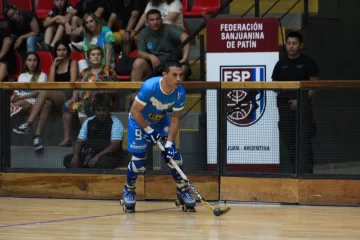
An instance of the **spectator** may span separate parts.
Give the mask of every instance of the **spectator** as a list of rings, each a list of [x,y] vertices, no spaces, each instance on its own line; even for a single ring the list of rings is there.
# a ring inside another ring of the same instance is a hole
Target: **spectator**
[[[47,82],[47,77],[45,73],[41,72],[40,65],[40,57],[35,53],[29,52],[26,57],[23,73],[19,75],[18,82],[22,83],[37,82]],[[11,100],[12,103],[20,107],[15,111],[17,112],[30,110],[35,104],[35,98],[41,91],[25,90],[15,90]],[[52,106],[52,101],[46,100],[42,108],[40,113],[39,120],[34,138],[34,150],[42,150],[41,134]],[[12,130],[18,134],[30,134],[31,130],[31,123],[27,122]],[[38,116],[36,114],[35,118]],[[14,112],[11,114],[14,115]]]
[[[188,36],[187,34],[175,26],[162,23],[161,15],[159,11],[155,9],[148,11],[147,16],[148,27],[144,28],[139,35],[138,48],[138,58],[134,61],[131,77],[131,81],[142,81],[147,76],[151,74],[152,70],[156,70],[157,74],[161,74],[162,70],[157,66],[166,60],[172,60],[179,61],[182,65],[183,72],[182,79],[183,80],[187,79],[189,70],[188,59],[189,49],[190,47],[188,43],[183,47],[182,51],[175,51],[177,48]]]
[[[79,75],[78,68],[78,64],[76,60],[70,59],[70,55],[71,51],[68,44],[63,41],[59,41],[55,43],[55,58],[53,63],[51,67],[48,82],[75,82]],[[72,92],[68,90],[60,91],[45,90],[40,92],[39,92],[27,122],[21,125],[29,125],[31,126],[36,119],[39,113],[43,112],[43,107],[49,107],[45,105],[47,101],[51,101],[52,105],[57,107],[61,106],[62,107],[64,103],[72,97]],[[64,141],[59,144],[60,147],[71,145],[71,141]],[[43,148],[40,139],[37,145],[37,149]],[[46,120],[45,115],[50,113],[50,111],[44,111],[43,116]],[[64,139],[70,140],[70,136],[65,135]],[[64,126],[65,129],[68,126]]]
[[[82,126],[74,149],[74,153],[64,157],[64,164],[65,168],[74,167],[72,168],[85,167],[93,168],[112,169],[118,167],[122,154],[122,149],[121,145],[123,138],[123,133],[124,129],[120,120],[109,113],[110,105],[110,99],[107,95],[100,93],[96,95],[92,104],[93,111],[95,115],[86,120]]]
[[[86,13],[95,13],[96,17],[100,19],[105,18],[107,22],[109,16],[107,6],[107,0],[80,0],[76,5],[74,9],[66,16],[65,22],[65,30],[67,35],[69,35],[72,42],[77,42],[83,34],[83,19]]]
[[[293,173],[295,172],[296,160],[296,140],[297,134],[296,134],[297,116],[300,113],[304,136],[302,144],[305,144],[304,148],[304,172],[308,173],[312,173],[313,169],[314,160],[312,142],[314,136],[315,126],[313,122],[312,104],[311,99],[313,92],[312,90],[305,92],[307,96],[302,96],[304,112],[298,113],[299,100],[295,91],[281,91],[277,96],[277,103],[279,114],[279,131],[287,146],[289,158]],[[319,71],[316,62],[311,58],[300,52],[303,47],[303,38],[301,34],[297,32],[292,32],[288,34],[286,43],[287,57],[284,59],[277,62],[273,71],[272,77],[273,81],[315,81],[319,80]]]
[[[132,31],[132,36],[133,36],[137,33],[143,28],[147,21],[147,14],[150,10],[155,9],[159,11],[164,24],[172,24],[184,30],[185,32],[183,17],[182,8],[182,4],[180,0],[150,0],[147,5],[145,10],[135,28],[133,32]]]
[[[96,15],[92,13],[87,13],[89,14],[85,14],[83,23],[84,27],[84,37],[82,45],[83,50],[85,54],[91,45],[97,45],[102,48],[103,52],[102,64],[110,67],[115,69],[115,58],[114,53],[113,44],[115,40],[112,32],[107,26],[103,26],[100,21],[96,16]],[[80,71],[88,67],[87,62],[80,61],[80,66],[81,64]]]
[[[15,63],[15,53],[12,48],[12,40],[9,31],[5,28],[0,28],[0,78],[0,82],[7,81],[7,77],[8,73],[14,73],[16,69],[15,68],[16,64]]]
[[[4,11],[4,16],[8,23],[8,28],[14,42],[14,49],[21,49],[24,44],[24,40],[26,40],[27,48],[27,52],[35,52],[36,48],[35,47],[37,43],[41,43],[44,38],[43,30],[43,26],[38,19],[35,14],[31,11],[22,11],[13,5],[7,5]]]
[[[72,11],[73,7],[69,4],[68,4],[67,0],[53,0],[54,7],[49,11],[48,16],[44,21],[43,25],[46,28],[45,33],[44,47],[48,48],[51,52],[56,42],[61,39],[64,33],[65,25],[65,16]]]
[[[110,5],[109,10],[111,13],[108,23],[108,27],[112,29],[118,16],[121,22],[121,30],[114,33],[115,41],[121,45],[122,56],[128,56],[131,51],[135,48],[135,44],[134,39],[131,35],[131,32],[134,28],[140,16],[143,12],[145,7],[144,0],[130,0],[132,1],[124,0],[110,0]]]
[[[70,136],[71,123],[72,119],[72,113],[77,111],[81,124],[92,114],[91,108],[91,104],[96,93],[96,91],[83,90],[79,90],[73,92],[71,99],[67,101],[64,105],[63,122],[64,120],[64,136]],[[90,67],[83,70],[80,74],[78,81],[81,82],[87,82],[110,81],[117,81],[117,76],[113,69],[109,67],[102,64],[101,60],[103,57],[103,51],[101,47],[97,45],[91,45],[87,51],[87,58],[89,59]],[[64,143],[70,140],[68,139],[64,139]]]

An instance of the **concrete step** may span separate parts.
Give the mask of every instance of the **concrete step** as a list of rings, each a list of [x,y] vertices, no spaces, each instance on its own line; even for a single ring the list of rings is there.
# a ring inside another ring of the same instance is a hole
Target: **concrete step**
[[[72,153],[72,148],[70,147],[65,148],[55,147],[45,147],[43,151],[39,152],[34,151],[33,147],[27,146],[11,146],[11,168],[63,168],[63,158],[67,155]]]
[[[73,153],[73,147],[60,148],[62,147],[45,147],[42,151],[38,152],[34,151],[33,147],[25,146],[11,146],[11,168],[64,168],[63,164],[63,160],[66,155]],[[131,158],[131,154],[124,153],[123,159],[120,159],[119,166],[126,167]]]
[[[200,98],[200,94],[189,94],[187,99],[186,106],[184,113],[193,106],[192,110],[185,115],[182,119],[180,123],[181,131],[197,131],[199,128],[199,116],[201,112],[200,106],[200,102],[196,103]],[[63,139],[63,123],[60,115],[58,116],[50,116],[46,124],[42,135],[42,139],[44,147],[52,146],[53,147],[57,146]],[[11,137],[11,146],[33,146],[33,134],[24,135],[20,135],[12,132]],[[112,112],[113,115],[119,118],[125,128],[123,146],[126,150],[127,138],[128,112]],[[73,119],[72,135],[73,143],[74,145],[80,129],[80,124],[77,119]],[[16,127],[27,120],[27,116],[23,115],[23,116],[18,115],[12,119],[12,128]],[[37,125],[37,121],[33,126],[32,131],[34,134]]]
[[[237,1],[233,1],[230,5],[230,9],[229,10],[230,14],[242,14],[248,10],[254,3],[254,0],[235,0]],[[275,7],[268,13],[284,13],[288,11],[297,1],[298,0],[283,0],[279,2],[275,5]],[[261,0],[260,3],[260,12],[261,14],[268,10],[276,1],[277,0]],[[318,11],[318,4],[319,6],[318,0],[312,0],[310,1],[309,2],[309,12],[312,13],[317,13]],[[304,1],[300,1],[291,11],[293,13],[303,13],[304,11]],[[250,13],[254,13],[254,7],[250,12]]]
[[[68,147],[64,148],[47,146],[41,152],[35,152],[32,146],[11,146],[11,168],[63,168],[63,160],[65,156],[73,152],[73,147]],[[184,165],[186,169],[202,171],[206,170],[206,134],[204,131],[200,132],[192,130],[181,130],[176,139],[177,144],[177,148],[181,153],[184,160],[185,158]],[[161,170],[168,171],[168,168],[160,156],[160,151],[157,147],[153,147],[152,159],[153,170]],[[131,159],[132,154],[125,151],[123,158],[119,162],[119,168],[117,169],[125,170],[128,163]]]

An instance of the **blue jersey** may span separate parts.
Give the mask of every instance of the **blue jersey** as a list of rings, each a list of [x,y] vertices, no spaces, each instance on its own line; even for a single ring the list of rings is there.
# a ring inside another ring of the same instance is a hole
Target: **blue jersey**
[[[181,111],[184,107],[186,97],[186,93],[184,88],[180,85],[175,89],[171,93],[167,94],[162,91],[161,86],[162,77],[154,77],[147,80],[143,83],[141,88],[135,99],[141,104],[145,106],[142,112],[143,117],[150,126],[154,128],[159,125],[169,124],[169,119],[167,114],[168,110],[172,108],[173,111]],[[129,125],[130,123],[134,127],[138,125],[130,113]]]

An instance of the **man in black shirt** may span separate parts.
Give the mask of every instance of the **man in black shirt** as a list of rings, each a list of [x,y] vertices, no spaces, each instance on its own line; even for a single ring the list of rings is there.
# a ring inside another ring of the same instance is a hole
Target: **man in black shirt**
[[[41,43],[44,39],[44,33],[43,35],[44,30],[43,25],[32,11],[23,11],[18,8],[14,5],[7,5],[4,11],[4,16],[8,23],[8,28],[14,42],[14,49],[23,48],[27,47],[27,52],[35,52],[36,48],[35,47],[37,43]]]
[[[0,28],[0,49],[1,47],[0,54],[0,82],[7,81],[7,77],[8,73],[12,74],[15,72],[16,68],[15,57],[15,53],[11,46],[12,46],[12,41],[11,36],[9,32],[6,28]]]
[[[300,112],[297,112],[298,106],[298,97],[296,91],[285,91],[278,92],[277,99],[277,103],[279,114],[279,131],[281,137],[287,145],[289,159],[293,173],[295,169],[296,159],[296,139],[297,135],[296,131],[297,121],[298,120],[297,113],[301,114],[300,115],[301,124],[300,128],[303,134],[300,143],[303,146],[302,151],[302,155],[304,163],[304,173],[312,173],[313,170],[314,160],[312,144],[315,128],[313,121],[311,98],[313,94],[313,90],[307,91],[303,91],[300,93],[304,111]],[[273,81],[314,81],[319,80],[319,71],[316,62],[311,58],[301,53],[301,50],[303,46],[303,39],[301,34],[297,32],[291,32],[287,37],[286,47],[287,53],[287,57],[284,59],[277,62],[273,71],[272,77]]]
[[[143,0],[109,0],[109,10],[111,13],[110,17],[108,21],[108,27],[112,29],[117,18],[118,17],[121,23],[121,30],[115,33],[114,34],[117,42],[121,44],[122,52],[122,56],[127,56],[131,52],[135,45],[133,39],[131,39],[131,32],[135,27],[139,19],[139,16],[141,16],[145,9],[147,1]]]
[[[122,156],[122,148],[121,144],[123,139],[123,133],[124,129],[120,120],[109,113],[111,99],[105,94],[99,93],[95,95],[93,103],[93,111],[95,115],[87,119],[83,124],[77,139],[73,154],[68,155],[64,157],[64,166],[67,168],[71,167],[72,168],[95,168],[112,169],[118,167]]]

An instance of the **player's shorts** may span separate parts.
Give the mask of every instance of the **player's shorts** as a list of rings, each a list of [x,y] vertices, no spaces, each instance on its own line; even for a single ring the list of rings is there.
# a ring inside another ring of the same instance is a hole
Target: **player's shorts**
[[[145,140],[144,139],[144,135],[145,133],[143,129],[137,125],[128,123],[128,138],[127,142],[128,142],[127,148],[129,152],[138,153],[142,153],[146,152],[148,147],[151,144]],[[165,137],[168,135],[169,127],[169,122],[167,121],[163,124],[157,124],[157,126],[151,126],[152,128],[158,132],[161,136],[161,137]]]

